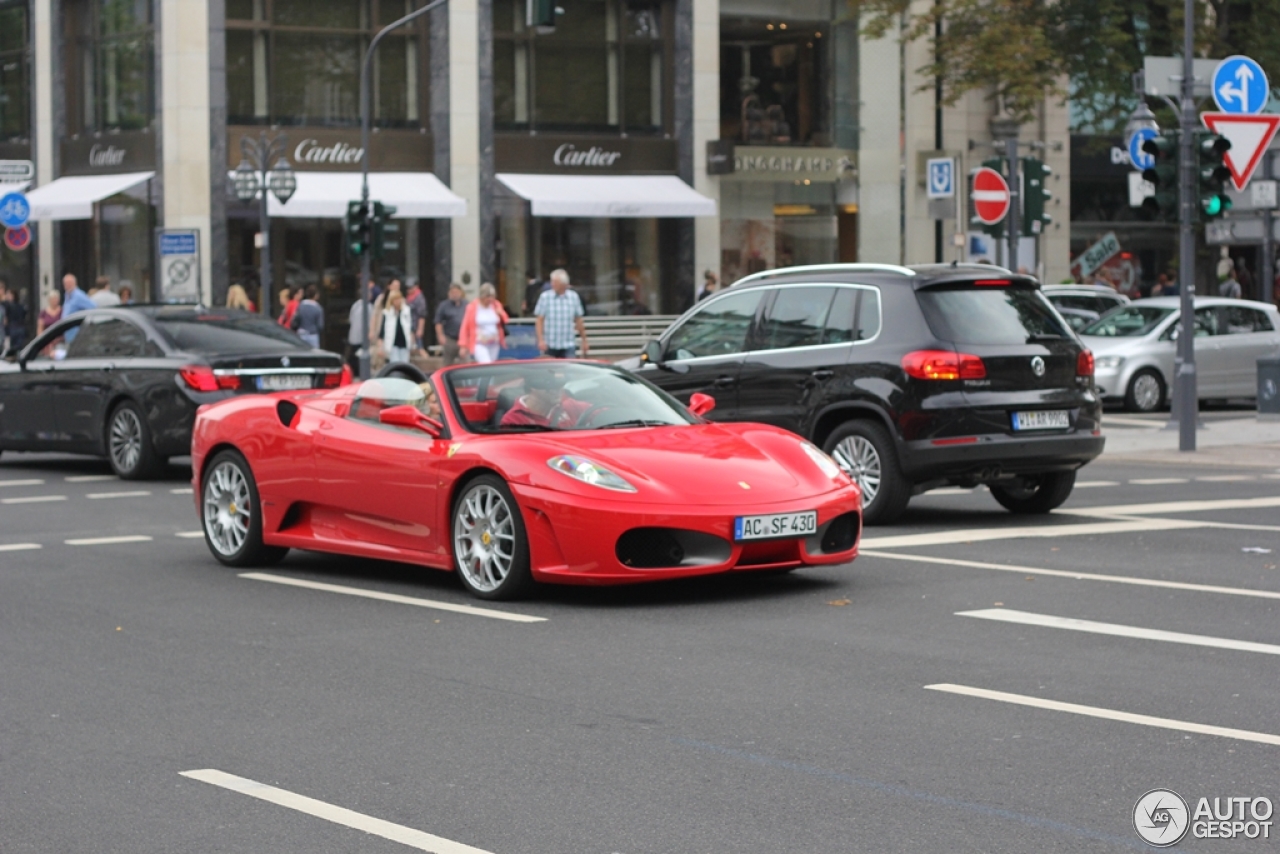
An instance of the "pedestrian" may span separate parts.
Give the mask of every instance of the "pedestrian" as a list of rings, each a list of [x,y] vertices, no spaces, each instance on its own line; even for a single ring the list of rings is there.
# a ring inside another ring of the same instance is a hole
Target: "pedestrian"
[[[8,336],[9,346],[13,351],[20,350],[27,342],[27,329],[26,324],[27,310],[19,293],[11,289],[6,280],[0,279],[0,289],[3,293],[2,300],[2,306],[5,319],[5,325],[0,337]]]
[[[420,287],[416,276],[406,276],[405,283],[407,288],[406,299],[412,313],[415,333],[414,349],[419,352],[423,352],[425,348],[425,333],[428,310],[427,301]]]
[[[325,320],[323,308],[318,301],[318,287],[313,284],[305,287],[305,297],[299,301],[292,318],[290,327],[308,344],[315,349],[320,347],[320,338],[324,328]]]
[[[382,327],[380,335],[382,350],[388,362],[408,362],[410,358],[410,349],[413,339],[412,313],[402,293],[398,290],[389,290],[387,296],[387,306],[382,313]]]
[[[1253,294],[1254,279],[1252,274],[1249,270],[1243,257],[1237,257],[1235,260],[1236,273],[1235,278],[1239,283],[1243,293]]]
[[[63,286],[64,294],[61,317],[67,318],[80,313],[91,310],[97,307],[87,294],[78,288],[78,281],[75,275],[68,273],[63,277]],[[72,342],[78,333],[78,329],[72,328],[67,331],[64,338],[68,345]]]
[[[1242,299],[1242,288],[1240,282],[1235,278],[1234,270],[1230,270],[1220,280],[1218,288],[1219,296],[1232,299]]]
[[[398,279],[392,278],[388,283],[387,287],[385,292],[380,293],[376,296],[373,308],[373,320],[374,326],[371,326],[371,337],[376,337],[379,335],[382,313],[388,306],[391,293],[402,293],[401,288],[401,284]]]
[[[111,288],[109,277],[102,275],[95,278],[94,287],[90,289],[88,296],[96,307],[114,307],[122,304],[119,298]]]
[[[471,356],[477,363],[490,363],[496,361],[505,342],[505,331],[509,318],[503,306],[496,299],[496,290],[492,284],[484,283],[479,288],[477,300],[467,306],[460,328],[458,340],[459,352],[462,357]]]
[[[133,291],[131,286],[126,283],[122,283],[118,295],[121,305],[129,305],[133,304]]]
[[[448,299],[438,304],[434,317],[436,340],[442,349],[443,365],[448,366],[460,362],[459,347],[459,335],[468,305],[461,284],[451,283],[448,290]]]
[[[699,293],[697,299],[699,302],[709,297],[719,289],[718,279],[715,273],[709,269],[704,271],[704,287]]]
[[[41,334],[61,319],[62,313],[61,296],[57,290],[49,292],[46,301],[46,307],[40,311],[37,320],[37,335]]]
[[[232,283],[228,289],[225,302],[227,308],[243,310],[252,313],[256,312],[256,307],[250,299],[244,287],[238,283]]]
[[[583,358],[588,355],[589,349],[584,320],[585,310],[578,294],[569,288],[569,277],[565,269],[556,269],[550,275],[551,289],[541,294],[535,308],[537,341],[540,351],[553,358],[573,358],[575,354],[575,330],[581,338]]]
[[[532,316],[533,311],[542,292],[549,289],[549,285],[539,280],[534,271],[528,271],[526,275],[526,283],[524,296],[521,307],[522,316]]]
[[[292,289],[286,285],[279,291],[279,300],[281,308],[281,312],[278,319],[278,323],[285,328],[292,328],[292,321],[298,305],[301,301],[302,288]]]
[[[353,375],[359,376],[360,368],[360,359],[364,352],[364,333],[367,326],[364,319],[367,304],[371,314],[373,299],[374,286],[371,281],[368,286],[369,296],[369,303],[357,298],[352,304],[349,313],[349,325],[345,358],[347,363],[350,367]]]

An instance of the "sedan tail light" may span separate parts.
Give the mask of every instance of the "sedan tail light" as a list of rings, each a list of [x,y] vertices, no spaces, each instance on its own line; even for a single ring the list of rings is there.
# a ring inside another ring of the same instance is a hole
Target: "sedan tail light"
[[[1080,352],[1077,359],[1076,371],[1076,375],[1080,377],[1090,377],[1094,376],[1095,370],[1095,358],[1090,350],[1086,349]]]
[[[902,365],[907,374],[915,379],[932,380],[981,379],[987,376],[985,365],[979,356],[942,350],[921,350],[908,353],[902,359]]]
[[[345,386],[351,384],[353,381],[353,373],[349,365],[344,365],[342,371],[340,385]]]
[[[204,365],[189,365],[181,368],[178,373],[186,385],[191,389],[198,392],[215,392],[221,390],[232,390],[238,388],[240,383],[240,377],[233,375],[216,375],[211,367]]]
[[[327,388],[335,388],[345,384],[344,380],[346,380],[350,370],[344,367],[343,372],[333,371],[322,374],[322,387]]]

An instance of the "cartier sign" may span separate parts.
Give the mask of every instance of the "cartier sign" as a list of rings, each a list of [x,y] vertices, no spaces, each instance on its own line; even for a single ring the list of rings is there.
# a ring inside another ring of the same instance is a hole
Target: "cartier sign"
[[[90,149],[88,158],[90,167],[95,168],[120,166],[124,161],[128,150],[109,144],[105,145],[95,144]]]
[[[675,140],[659,138],[606,136],[574,136],[512,133],[495,135],[494,144],[495,167],[497,172],[569,174],[673,174],[677,166]]]
[[[136,172],[155,168],[156,136],[147,130],[62,138],[60,153],[61,175],[86,175]]]
[[[360,170],[365,154],[358,130],[314,127],[279,128],[272,134],[282,133],[287,137],[285,152],[292,167],[298,171],[356,172]],[[428,172],[433,168],[433,137],[424,131],[404,129],[374,129],[369,138],[368,155],[370,170],[377,172]],[[234,170],[242,157],[240,143],[242,138],[256,139],[263,128],[251,126],[229,126],[227,130],[227,169]]]
[[[296,164],[312,163],[317,164],[357,164],[361,162],[363,155],[363,148],[352,146],[340,141],[328,146],[321,145],[316,138],[307,138],[300,141],[294,150],[294,160]]]
[[[563,143],[556,148],[552,158],[554,165],[564,167],[569,166],[594,167],[605,168],[613,166],[622,156],[622,152],[615,150],[608,150],[594,145],[584,150],[580,150],[572,143]]]

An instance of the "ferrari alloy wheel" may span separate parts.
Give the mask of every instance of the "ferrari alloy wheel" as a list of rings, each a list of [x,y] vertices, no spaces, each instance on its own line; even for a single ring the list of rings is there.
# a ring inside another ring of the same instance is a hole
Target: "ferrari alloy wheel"
[[[138,406],[128,400],[117,406],[111,413],[106,430],[106,444],[111,467],[119,478],[127,480],[145,479],[155,475],[160,465],[160,461],[151,446],[149,427]]]
[[[1022,478],[1010,485],[1001,485],[991,484],[989,488],[992,495],[1000,504],[1013,513],[1023,515],[1046,514],[1065,502],[1073,490],[1076,478],[1076,470],[1061,472],[1054,472]]]
[[[288,549],[265,546],[262,539],[262,525],[257,489],[247,462],[238,452],[224,450],[213,459],[206,470],[201,493],[202,514],[205,539],[213,555],[222,563],[233,566],[249,566],[275,563],[287,553]]]
[[[828,437],[824,448],[847,475],[857,483],[862,492],[863,519],[865,524],[890,524],[902,515],[911,496],[911,485],[899,469],[896,451],[888,432],[880,424],[866,420],[854,420],[841,425]]]
[[[453,512],[453,541],[455,561],[461,580],[471,593],[482,599],[511,599],[525,594],[532,585],[527,544],[524,527],[519,508],[506,484],[495,475],[482,475],[466,485],[457,498]]]

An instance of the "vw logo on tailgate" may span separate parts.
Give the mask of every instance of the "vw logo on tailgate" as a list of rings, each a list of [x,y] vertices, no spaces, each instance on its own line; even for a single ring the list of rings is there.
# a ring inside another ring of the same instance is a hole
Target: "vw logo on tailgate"
[[[1033,373],[1038,377],[1044,376],[1046,369],[1045,363],[1042,357],[1036,356],[1031,359],[1030,365]]]

